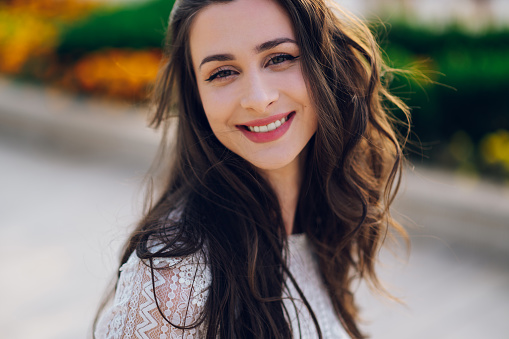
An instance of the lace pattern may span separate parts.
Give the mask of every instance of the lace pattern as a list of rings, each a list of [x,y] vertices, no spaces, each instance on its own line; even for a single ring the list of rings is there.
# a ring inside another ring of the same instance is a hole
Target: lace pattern
[[[112,305],[104,311],[98,323],[95,335],[101,339],[128,339],[132,338],[155,339],[199,338],[204,336],[204,324],[195,328],[183,330],[169,324],[161,315],[157,307],[155,297],[164,315],[172,324],[180,326],[187,326],[196,322],[199,318],[207,297],[210,283],[210,272],[204,264],[204,257],[197,255],[181,258],[157,258],[153,260],[154,273],[155,298],[153,288],[151,270],[147,262],[143,262],[133,253],[125,264],[120,268],[121,274],[118,282],[116,294]]]
[[[150,268],[134,254],[121,268],[121,273],[113,303],[102,315],[96,330],[96,338],[101,339],[128,339],[132,338],[151,339],[196,339],[205,337],[205,322],[193,329],[181,330],[169,324],[158,311],[154,297]],[[154,268],[155,289],[158,303],[166,318],[176,325],[190,325],[198,320],[206,302],[211,281],[210,269],[204,264],[204,258],[198,254],[183,258],[157,258],[153,260]],[[292,235],[289,239],[289,253],[288,264],[291,272],[317,317],[324,338],[345,339],[349,338],[334,311],[331,301],[321,280],[317,263],[306,236],[302,235]],[[303,302],[299,298],[295,287],[289,282],[289,290],[285,295],[284,303],[289,313],[289,319],[295,338],[313,339],[318,337],[313,321]]]

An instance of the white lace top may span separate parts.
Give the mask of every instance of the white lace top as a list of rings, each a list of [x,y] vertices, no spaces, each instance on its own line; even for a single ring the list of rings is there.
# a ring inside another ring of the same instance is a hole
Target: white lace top
[[[166,322],[158,311],[154,297],[150,268],[145,265],[134,253],[125,264],[120,268],[121,272],[114,300],[111,306],[103,311],[95,333],[97,339],[130,338],[171,339],[181,338],[195,339],[204,337],[205,325],[183,331],[172,326]],[[156,296],[160,308],[173,324],[193,324],[198,318],[207,298],[210,281],[210,272],[199,256],[195,255],[181,259],[175,258],[164,258],[154,259],[154,267],[172,267],[164,270],[154,270]],[[318,267],[306,235],[290,235],[289,240],[289,268],[317,317],[324,338],[344,339],[349,338],[334,311],[331,302],[320,278]],[[303,302],[298,298],[298,294],[293,284],[289,283],[289,293],[294,299],[299,313],[300,327],[304,339],[318,337],[313,321]],[[285,299],[284,302],[290,316],[290,321],[295,337],[299,339],[299,328],[295,308],[290,300]]]

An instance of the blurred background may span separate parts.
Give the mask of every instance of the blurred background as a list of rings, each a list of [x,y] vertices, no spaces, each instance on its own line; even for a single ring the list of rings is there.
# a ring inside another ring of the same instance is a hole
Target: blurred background
[[[140,215],[143,196],[142,179],[156,151],[159,135],[146,127],[147,97],[160,64],[162,40],[173,0],[0,0],[0,267],[4,275],[0,282],[0,338],[87,338],[100,298],[115,274],[120,247]],[[380,274],[391,292],[406,304],[401,305],[370,294],[363,285],[358,292],[366,329],[375,338],[509,338],[509,151],[509,0],[336,0],[339,4],[365,19],[377,37],[391,67],[420,72],[423,76],[394,78],[389,86],[413,108],[411,144],[407,151],[410,161],[393,214],[409,229],[413,246],[408,257],[403,248],[394,255],[382,250]]]

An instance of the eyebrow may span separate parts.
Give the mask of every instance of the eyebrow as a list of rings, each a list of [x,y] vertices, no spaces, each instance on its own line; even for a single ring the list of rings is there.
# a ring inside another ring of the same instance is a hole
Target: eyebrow
[[[205,57],[202,61],[199,67],[200,69],[202,66],[202,65],[208,62],[217,61],[228,61],[233,60],[235,59],[233,55],[231,54],[215,54],[217,55],[213,55]]]
[[[269,50],[281,44],[286,43],[292,43],[296,44],[298,43],[294,40],[289,38],[278,38],[263,43],[258,46],[255,47],[255,51],[256,53],[260,53],[264,51]]]
[[[265,42],[255,47],[255,51],[257,54],[270,49],[274,48],[279,45],[285,43],[291,43],[298,44],[295,40],[288,38],[277,38],[272,40]],[[211,55],[204,58],[200,64],[199,68],[201,68],[204,63],[215,61],[230,61],[236,58],[231,54],[214,54],[216,55]]]

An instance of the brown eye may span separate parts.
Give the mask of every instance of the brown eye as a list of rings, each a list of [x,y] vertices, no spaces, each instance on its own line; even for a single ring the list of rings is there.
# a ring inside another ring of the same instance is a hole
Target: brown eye
[[[220,70],[214,73],[207,79],[204,81],[212,81],[217,78],[225,78],[235,74],[235,71],[228,69],[226,70]]]
[[[270,65],[275,65],[280,64],[286,61],[291,61],[297,58],[298,57],[293,57],[292,55],[286,54],[280,54],[271,58],[268,63]]]

